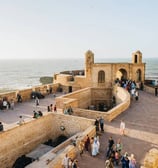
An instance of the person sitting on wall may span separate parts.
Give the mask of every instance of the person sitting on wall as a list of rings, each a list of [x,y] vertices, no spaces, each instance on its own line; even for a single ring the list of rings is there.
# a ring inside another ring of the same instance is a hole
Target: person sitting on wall
[[[70,105],[69,108],[68,107],[67,111],[70,116],[73,112],[72,107]]]
[[[0,131],[3,131],[4,129],[2,122],[0,122]]]
[[[36,118],[36,120],[39,116],[38,112],[34,111],[33,110],[34,115],[33,113],[33,118]]]
[[[44,115],[43,114],[41,111],[38,111],[38,114],[40,117]]]

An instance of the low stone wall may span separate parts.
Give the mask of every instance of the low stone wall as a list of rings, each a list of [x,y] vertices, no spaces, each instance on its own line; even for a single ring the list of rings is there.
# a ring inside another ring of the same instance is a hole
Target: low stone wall
[[[51,87],[52,89],[52,93],[56,93],[57,89],[59,86],[59,84],[49,84],[45,85],[41,85],[26,89],[19,90],[11,92],[0,93],[0,99],[4,98],[5,96],[8,100],[9,102],[12,98],[15,102],[17,101],[16,97],[17,99],[17,94],[20,94],[22,97],[23,101],[28,101],[30,99],[30,95],[32,91],[38,91],[42,93],[44,95],[48,94],[47,93],[47,89],[48,91]]]
[[[110,88],[93,88],[87,87],[89,88],[81,89],[79,90],[62,96],[58,98],[56,98],[56,103],[59,108],[63,109],[70,106],[74,108],[79,108],[77,107],[84,109],[88,109],[89,106],[93,104],[94,105],[101,101],[105,103],[109,106],[110,106],[110,102],[112,98],[112,89]],[[122,98],[124,96],[123,94]]]
[[[130,96],[128,92],[124,89],[120,87],[117,87],[114,94],[118,102],[116,106],[107,112],[103,112],[92,110],[83,109],[79,108],[73,107],[73,113],[74,111],[73,115],[82,117],[95,119],[98,117],[102,116],[105,119],[103,120],[111,121],[128,108],[130,104]],[[87,98],[88,100],[88,97]],[[68,104],[67,105],[68,107]]]
[[[67,115],[50,113],[45,112],[43,117],[36,119],[31,119],[25,122],[24,124],[19,126],[20,125],[15,124],[11,127],[0,133],[1,146],[0,147],[0,158],[1,168],[7,168],[5,167],[11,168],[16,159],[22,155],[24,155],[28,153],[34,149],[40,144],[50,139],[56,139],[59,135],[63,134],[67,136],[68,137],[72,136],[77,133],[83,131],[87,128],[92,125],[94,125],[94,120],[91,120]],[[64,131],[63,132],[60,128],[62,126],[66,127]]]
[[[146,85],[144,85],[144,89],[145,91],[154,95],[155,93],[155,87],[151,87]]]
[[[154,148],[152,149],[147,153],[143,162],[143,166],[140,167],[143,168],[158,168],[158,149]]]
[[[76,145],[77,146],[70,145],[65,148],[63,152],[56,157],[53,161],[48,164],[48,167],[51,168],[62,168],[62,161],[65,155],[68,154],[68,156],[72,159],[74,159],[77,155],[78,153],[79,155],[79,144],[84,141],[86,140],[87,135],[89,135],[89,137],[94,137],[96,135],[96,131],[95,126],[91,126],[89,127],[83,132],[82,132],[81,136],[77,138]]]

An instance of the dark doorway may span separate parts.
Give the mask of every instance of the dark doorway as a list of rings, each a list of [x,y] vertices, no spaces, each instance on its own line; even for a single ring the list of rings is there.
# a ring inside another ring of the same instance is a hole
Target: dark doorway
[[[25,157],[27,156],[23,155],[17,159],[14,164],[12,168],[23,168],[28,165],[34,161],[35,160],[29,157]]]
[[[72,91],[72,86],[69,86],[69,93],[73,92]]]
[[[158,94],[158,88],[155,88],[155,96],[157,96]]]

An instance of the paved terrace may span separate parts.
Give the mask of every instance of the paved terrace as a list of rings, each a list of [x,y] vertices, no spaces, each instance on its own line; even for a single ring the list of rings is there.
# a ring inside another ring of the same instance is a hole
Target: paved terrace
[[[157,110],[158,106],[158,98],[151,94],[147,93],[143,91],[139,91],[139,99],[137,102],[133,100],[129,109],[124,112],[114,120],[110,123],[106,122],[105,125],[105,132],[100,137],[100,141],[101,145],[100,149],[100,153],[97,157],[93,157],[88,153],[84,152],[83,157],[77,156],[77,158],[79,161],[79,168],[104,168],[105,152],[107,147],[108,141],[109,136],[112,136],[115,142],[120,137],[123,144],[123,152],[127,151],[130,155],[132,153],[135,155],[137,162],[139,168],[140,164],[144,158],[146,152],[147,152],[152,148],[158,148],[158,120]],[[4,128],[9,126],[12,123],[18,122],[20,114],[25,119],[29,118],[33,116],[33,110],[37,110],[46,111],[48,105],[55,102],[53,95],[49,95],[44,99],[40,100],[40,106],[36,108],[35,104],[33,100],[23,103],[16,104],[14,110],[10,110],[0,111],[0,119],[4,124]],[[124,119],[126,126],[126,136],[121,136],[119,133],[119,127],[121,119]],[[61,96],[58,93],[57,96]]]

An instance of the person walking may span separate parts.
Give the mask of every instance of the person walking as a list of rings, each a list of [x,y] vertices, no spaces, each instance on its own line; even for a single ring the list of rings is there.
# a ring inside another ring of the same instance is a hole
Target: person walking
[[[120,131],[121,135],[125,135],[125,123],[122,119],[120,125]]]
[[[99,122],[101,130],[101,132],[104,132],[104,121],[103,117],[100,117]]]
[[[97,117],[94,124],[96,127],[96,132],[100,131],[99,130],[99,119]]]
[[[130,158],[129,159],[129,168],[136,168],[136,160],[134,156],[134,154],[131,154]]]
[[[63,168],[69,168],[69,163],[70,157],[69,159],[68,155],[67,153],[63,159],[62,164]]]
[[[13,99],[11,99],[11,101],[10,106],[12,110],[14,110],[14,106],[15,104]]]
[[[39,106],[39,100],[37,96],[35,99],[35,105],[38,106]]]
[[[113,136],[109,137],[108,143],[107,154],[106,152],[106,157],[109,158],[113,150],[114,145],[114,141],[112,137]]]
[[[90,145],[90,139],[88,135],[87,136],[85,143],[85,150],[88,151],[89,151]]]
[[[95,136],[94,141],[92,145],[92,156],[95,157],[99,152],[99,144],[97,138]]]
[[[139,95],[138,90],[136,90],[135,93],[135,100],[138,101]]]

